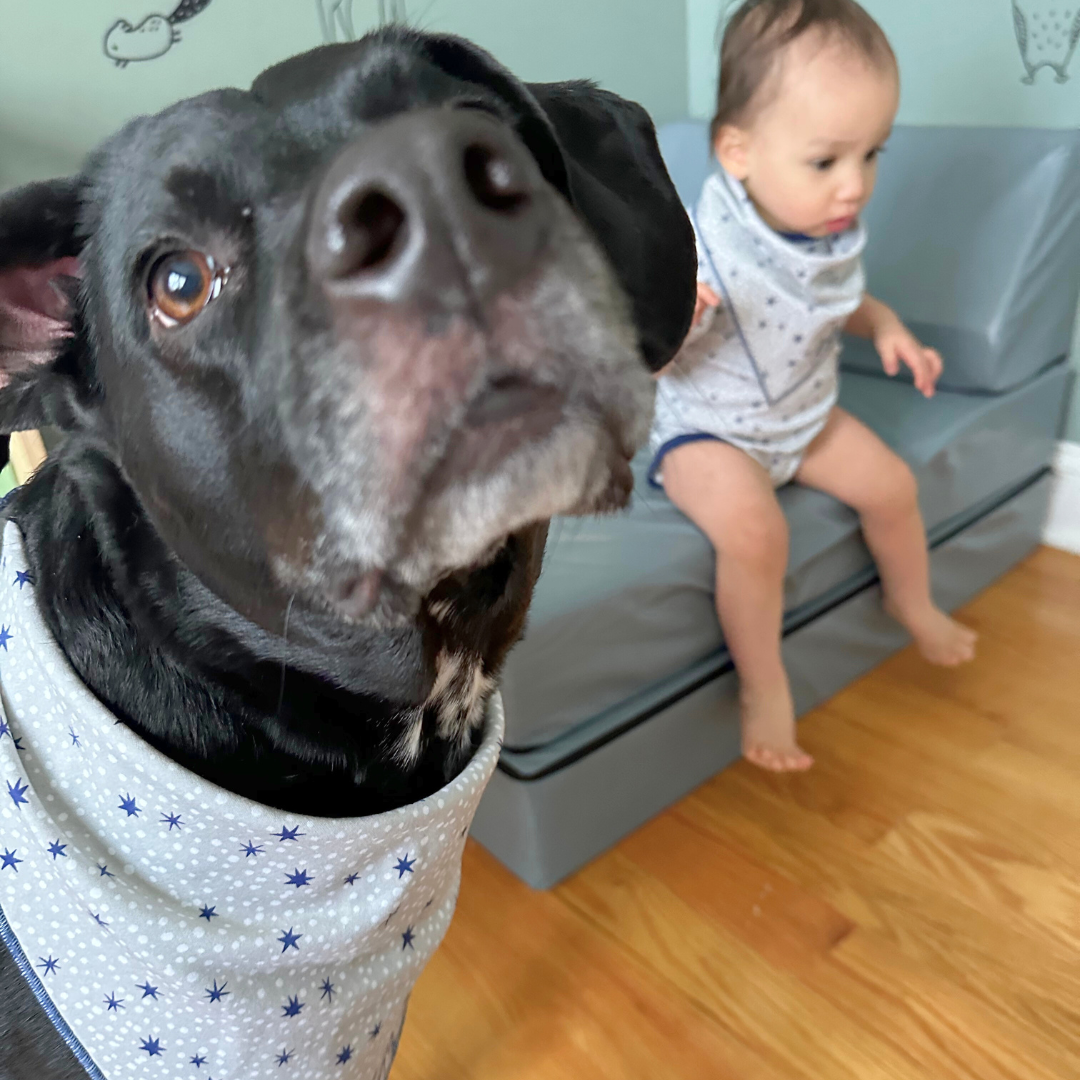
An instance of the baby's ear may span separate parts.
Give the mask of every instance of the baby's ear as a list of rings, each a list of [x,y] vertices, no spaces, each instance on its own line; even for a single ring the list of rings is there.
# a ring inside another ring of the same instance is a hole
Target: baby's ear
[[[741,182],[745,181],[749,174],[747,153],[748,135],[746,131],[732,124],[725,124],[717,131],[713,144],[714,155],[728,174]]]
[[[72,335],[81,242],[78,235],[79,205],[79,181],[66,179],[32,184],[0,197],[0,433],[37,427],[49,421],[48,392],[54,362],[64,341]]]

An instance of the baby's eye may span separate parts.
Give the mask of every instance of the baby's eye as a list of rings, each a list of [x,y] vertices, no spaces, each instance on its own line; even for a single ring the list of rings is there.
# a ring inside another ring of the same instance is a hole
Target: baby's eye
[[[829,158],[816,159],[810,163],[814,169],[820,172],[826,172],[835,164],[836,160],[833,156]]]
[[[866,156],[866,161],[870,162],[874,161],[885,151],[885,147],[876,147],[869,151]]]

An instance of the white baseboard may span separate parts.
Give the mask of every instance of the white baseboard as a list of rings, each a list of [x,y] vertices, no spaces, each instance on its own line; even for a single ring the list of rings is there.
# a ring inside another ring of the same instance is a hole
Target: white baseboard
[[[1080,443],[1062,441],[1058,445],[1053,464],[1055,474],[1049,511],[1042,538],[1047,545],[1080,554]]]

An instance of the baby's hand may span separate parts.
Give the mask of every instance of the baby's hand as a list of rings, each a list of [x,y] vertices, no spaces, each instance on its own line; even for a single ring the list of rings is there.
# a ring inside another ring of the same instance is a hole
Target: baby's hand
[[[691,327],[683,343],[683,347],[695,338],[695,331],[701,322],[707,309],[719,306],[720,300],[714,291],[704,283],[698,280],[695,307]],[[657,379],[666,371],[667,367],[653,373],[653,378]]]
[[[697,326],[708,308],[719,306],[720,300],[716,293],[704,282],[697,281],[697,294],[693,318],[691,326]]]
[[[907,365],[913,373],[915,387],[928,399],[935,393],[935,385],[943,370],[943,360],[936,350],[923,346],[895,315],[877,329],[874,335],[874,343],[881,357],[884,369],[888,375],[894,376],[899,372],[901,362]]]

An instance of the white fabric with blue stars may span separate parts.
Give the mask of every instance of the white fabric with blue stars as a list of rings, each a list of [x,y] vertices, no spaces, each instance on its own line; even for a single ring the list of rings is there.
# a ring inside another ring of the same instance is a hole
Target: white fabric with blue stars
[[[861,256],[867,236],[861,223],[835,236],[816,239],[783,237],[764,223],[740,182],[721,169],[706,180],[693,214],[698,253],[698,279],[714,289],[721,301],[658,380],[656,409],[651,438],[655,480],[665,448],[697,436],[714,437],[742,449],[766,469],[776,487],[792,479],[810,442],[821,431],[837,399],[840,329],[862,301],[865,285]]]
[[[257,1080],[263,1078],[383,1080],[393,1060],[410,989],[447,930],[456,900],[464,840],[484,788],[495,767],[503,731],[502,703],[493,695],[481,746],[462,774],[431,797],[392,812],[365,818],[327,819],[283,813],[226,792],[167,759],[115,719],[85,687],[53,640],[37,609],[20,533],[6,524],[0,566],[0,931],[39,999],[92,1077],[114,1080]]]

